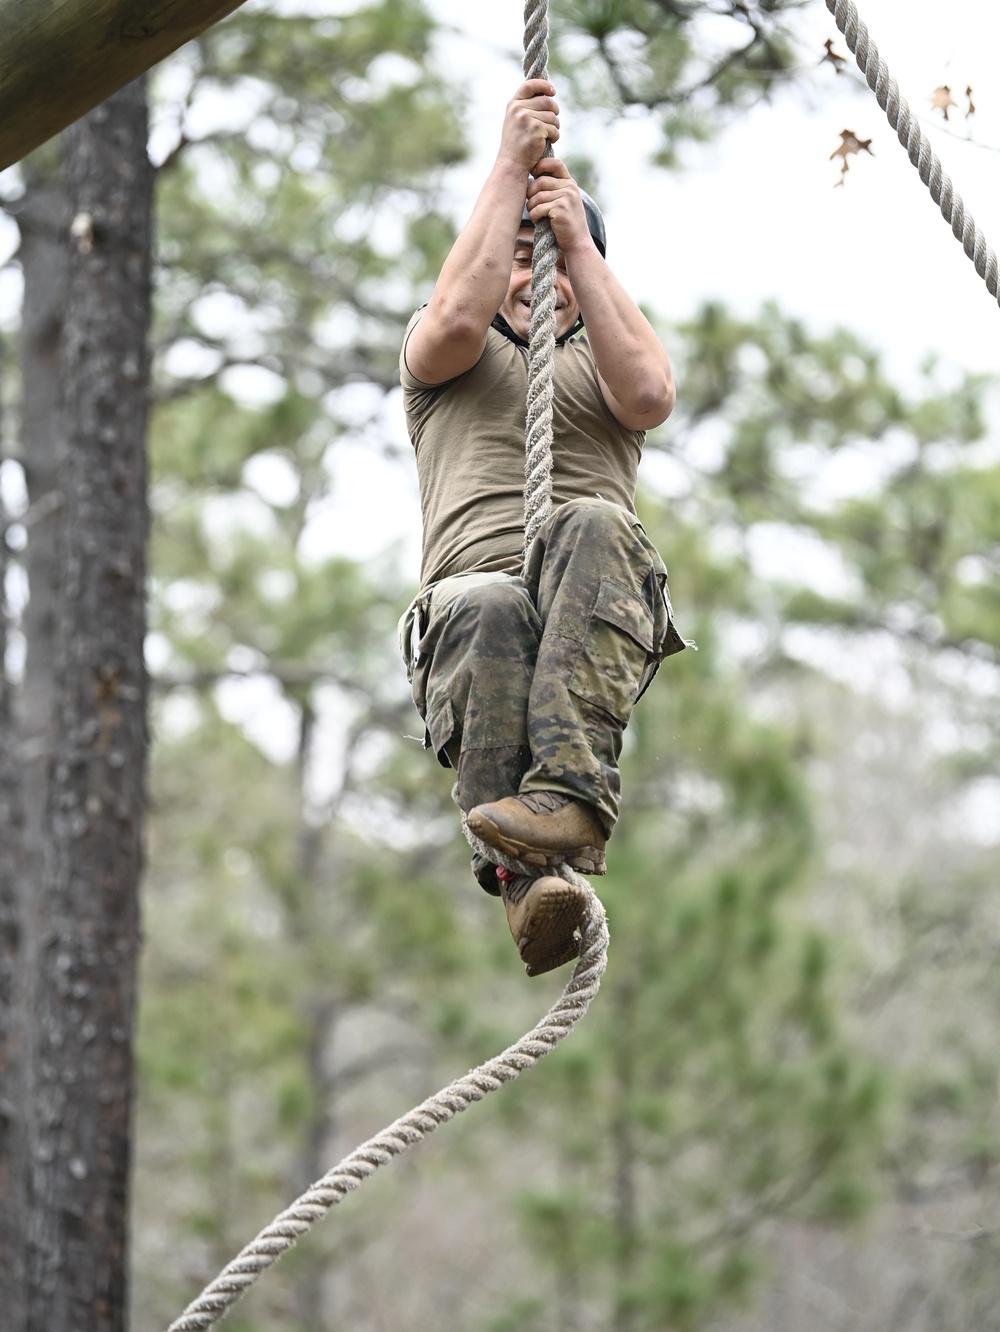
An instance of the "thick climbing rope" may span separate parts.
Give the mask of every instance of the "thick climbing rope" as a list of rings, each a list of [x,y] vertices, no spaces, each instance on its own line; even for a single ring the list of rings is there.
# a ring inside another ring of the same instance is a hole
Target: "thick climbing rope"
[[[565,864],[553,872],[586,888],[590,901],[581,934],[579,960],[561,996],[534,1028],[504,1052],[456,1080],[353,1151],[284,1210],[239,1253],[170,1326],[169,1332],[203,1332],[218,1322],[264,1272],[334,1206],[383,1165],[421,1141],[440,1126],[530,1068],[559,1044],[583,1017],[598,990],[606,964],[609,938],[604,908],[586,881]],[[551,508],[552,377],[553,372],[556,242],[548,222],[536,227],[533,266],[527,409],[525,523],[527,549]],[[525,77],[546,77],[548,28],[547,0],[527,0],[525,11]],[[522,873],[532,871],[480,842],[462,820],[469,843],[489,859]]]
[[[526,427],[525,490],[525,555],[551,509],[552,472],[552,438],[557,244],[550,222],[544,217],[535,227],[532,264]],[[523,71],[526,78],[548,78],[548,21],[547,0],[526,0]]]
[[[526,412],[524,513],[525,517],[524,558],[551,510],[555,329],[555,279],[558,251],[556,239],[548,218],[543,218],[535,225],[533,242]],[[548,0],[526,0],[524,11],[524,49],[523,72],[526,79],[548,78]],[[532,869],[484,844],[472,831],[463,815],[463,831],[472,848],[486,859],[520,874],[532,874]],[[564,864],[554,873],[592,892],[587,881]],[[551,144],[546,143],[546,155],[550,154]]]
[[[993,297],[999,301],[997,257],[965,206],[919,124],[912,115],[909,107],[859,16],[854,0],[825,0],[827,5],[877,100],[935,202]]]

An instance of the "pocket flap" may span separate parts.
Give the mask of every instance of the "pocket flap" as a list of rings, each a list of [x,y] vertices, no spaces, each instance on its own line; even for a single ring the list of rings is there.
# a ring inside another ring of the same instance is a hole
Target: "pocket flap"
[[[651,612],[642,599],[633,590],[611,578],[602,578],[594,613],[601,619],[625,633],[648,652],[654,652],[654,626]]]

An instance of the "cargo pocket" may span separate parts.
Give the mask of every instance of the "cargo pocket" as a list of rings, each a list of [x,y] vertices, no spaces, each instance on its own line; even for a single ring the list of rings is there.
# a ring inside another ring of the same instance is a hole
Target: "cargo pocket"
[[[634,704],[647,675],[647,667],[656,652],[654,618],[651,609],[634,590],[610,578],[603,578],[591,616],[585,630],[579,654],[568,686],[574,694],[611,714],[623,724],[627,724]]]

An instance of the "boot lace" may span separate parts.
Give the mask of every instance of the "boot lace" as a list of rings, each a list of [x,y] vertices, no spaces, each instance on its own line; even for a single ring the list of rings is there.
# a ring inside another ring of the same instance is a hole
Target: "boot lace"
[[[573,802],[573,798],[562,793],[551,791],[538,791],[520,794],[515,798],[533,814],[540,815],[554,812]]]

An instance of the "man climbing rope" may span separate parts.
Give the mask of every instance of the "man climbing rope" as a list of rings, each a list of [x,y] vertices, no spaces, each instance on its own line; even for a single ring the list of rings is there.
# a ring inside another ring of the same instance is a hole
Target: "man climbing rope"
[[[457,773],[455,797],[475,838],[497,856],[498,865],[477,852],[472,867],[481,887],[503,899],[511,931],[530,976],[572,960],[588,900],[585,889],[547,872],[563,862],[587,875],[605,873],[604,847],[619,815],[618,757],[631,710],[663,657],[684,646],[672,622],[664,565],[634,513],[636,477],[645,431],[666,420],[675,398],[669,359],[652,328],[605,263],[605,228],[597,207],[547,149],[560,136],[555,87],[546,79],[526,79],[506,108],[497,159],[440,273],[430,301],[410,321],[400,360],[407,424],[416,455],[423,520],[422,589],[401,622],[401,645],[428,746]],[[558,245],[553,412],[553,511],[524,553],[524,420],[534,226],[547,217]]]

